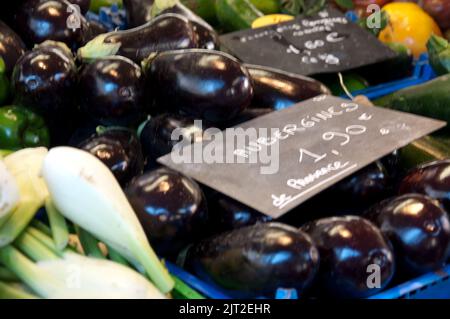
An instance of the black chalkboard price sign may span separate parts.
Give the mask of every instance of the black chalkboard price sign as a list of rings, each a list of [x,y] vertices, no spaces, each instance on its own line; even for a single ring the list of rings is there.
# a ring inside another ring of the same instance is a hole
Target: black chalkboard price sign
[[[396,57],[396,53],[384,45],[374,36],[354,23],[348,21],[342,13],[333,8],[327,8],[312,16],[299,16],[291,21],[262,28],[250,29],[223,35],[221,41],[225,49],[246,63],[260,65],[277,68],[289,72],[305,75],[338,72],[369,65],[391,59]]]
[[[362,106],[350,101],[335,97],[322,95],[283,110],[271,113],[245,123],[239,127],[205,135],[210,137],[202,142],[182,147],[159,159],[160,163],[191,176],[198,181],[272,217],[277,218],[313,196],[374,161],[407,144],[444,126],[443,122],[414,115],[375,107]]]

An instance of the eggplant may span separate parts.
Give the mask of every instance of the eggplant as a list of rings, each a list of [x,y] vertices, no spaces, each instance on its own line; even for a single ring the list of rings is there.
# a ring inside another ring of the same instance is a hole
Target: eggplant
[[[257,211],[223,194],[217,192],[208,198],[208,205],[210,213],[209,216],[209,226],[213,228],[213,230],[216,234],[249,226],[259,223],[266,223],[272,221],[272,218]]]
[[[183,16],[175,14],[164,14],[156,18],[141,26],[132,29],[121,31],[115,31],[100,35],[89,42],[83,47],[79,49],[78,54],[81,59],[89,61],[101,57],[112,55],[120,55],[128,58],[139,64],[153,53],[179,49],[198,48],[198,39],[191,23]]]
[[[64,143],[71,133],[71,129],[75,125],[77,112],[76,105],[76,98],[75,94],[77,75],[77,69],[72,55],[70,51],[64,44],[51,42],[45,42],[34,49],[24,54],[18,61],[13,71],[12,78],[12,87],[15,94],[15,99],[14,104],[30,108],[45,118],[50,129],[51,136],[51,140],[57,144]]]
[[[196,244],[188,250],[185,261],[185,267],[204,280],[224,288],[232,297],[243,298],[249,298],[265,296],[273,299],[278,288],[287,288],[297,289],[299,295],[303,294],[310,285],[317,273],[319,262],[318,250],[309,236],[297,229],[283,224],[275,223],[267,223],[245,227],[206,239]]]
[[[19,58],[25,53],[26,49],[25,45],[20,37],[7,25],[2,21],[0,21],[0,58],[2,58],[5,64],[5,72],[8,76],[11,75],[14,66]]]
[[[308,99],[323,94],[331,94],[330,90],[323,84],[314,79],[307,77],[275,69],[262,66],[250,65],[245,65],[252,79],[254,91],[254,97],[252,103],[252,107],[267,108],[271,108],[275,110],[279,110]]]
[[[353,174],[331,187],[327,193],[331,202],[338,207],[359,210],[368,208],[381,200],[385,199],[391,195],[390,191],[391,181],[383,164],[379,160]]]
[[[191,49],[163,52],[149,60],[144,67],[144,72],[146,76],[146,87],[150,95],[150,100],[154,111],[171,111],[186,114],[214,123],[227,122],[235,117],[250,105],[253,95],[253,90],[248,72],[234,57],[223,52],[200,49]]]
[[[123,128],[107,128],[100,130],[94,135],[85,140],[78,145],[78,148],[85,150],[98,158],[111,170],[121,186],[126,186],[129,181],[143,172],[144,164],[144,160],[139,140],[133,131]]]
[[[376,224],[381,230],[384,235],[390,240],[394,247],[396,258],[404,272],[413,275],[418,275],[439,269],[444,266],[447,258],[450,252],[450,223],[449,218],[444,209],[440,206],[439,202],[421,194],[408,194],[401,196],[386,200],[377,205],[369,210],[365,216]]]
[[[306,224],[301,229],[310,235],[318,248],[320,256],[320,271],[317,282],[317,289],[320,294],[344,299],[351,298],[365,298],[377,293],[389,284],[394,274],[395,268],[394,254],[389,242],[385,240],[380,230],[368,220],[354,216],[345,216],[320,219]],[[379,282],[372,282],[369,277],[372,274],[378,275]],[[371,270],[374,265],[379,272],[375,273]]]
[[[79,75],[78,93],[80,97],[81,108],[90,118],[99,123],[106,125],[115,125],[128,126],[136,124],[144,118],[144,105],[143,80],[141,68],[129,59],[119,56],[112,56],[99,59],[89,64],[84,65]]]
[[[177,172],[165,168],[161,168],[147,173],[134,179],[126,189],[127,196],[143,227],[152,246],[159,255],[173,260],[181,250],[191,243],[201,238],[206,225],[208,213],[204,194],[197,183],[191,179]]]
[[[271,108],[248,108],[244,110],[238,115],[230,121],[227,122],[220,126],[223,130],[224,129],[231,127],[238,126],[244,123],[262,116],[272,113],[274,110]]]
[[[195,142],[200,142],[203,137],[204,131],[202,126],[196,125],[194,118],[175,114],[170,114],[166,113],[151,118],[144,126],[141,132],[140,137],[144,153],[149,160],[155,160],[171,152],[174,146],[180,142],[187,143],[182,145],[189,145],[190,141]],[[180,135],[178,139],[174,139],[172,135],[176,129]]]
[[[191,23],[198,38],[199,48],[214,50],[218,50],[220,47],[218,34],[215,31],[207,22],[198,16],[181,3],[177,3],[172,7],[164,10],[159,14],[173,13],[181,15],[188,19]],[[130,27],[137,27],[149,22],[152,18],[152,13],[151,13],[154,0],[124,0],[123,5],[127,14],[127,22]]]
[[[194,13],[189,9],[181,3],[177,3],[176,5],[163,11],[162,10],[162,14],[168,13],[172,13],[179,14],[187,18],[192,24],[195,32],[198,38],[198,44],[199,48],[207,49],[212,50],[220,50],[220,44],[219,37],[217,33],[211,25]]]
[[[80,14],[75,14],[71,3],[65,0],[26,0],[20,7],[15,15],[15,19],[18,33],[26,43],[28,47],[32,48],[35,44],[39,44],[47,40],[63,42],[73,50],[79,48],[84,42],[85,34],[89,28],[87,20]]]
[[[443,160],[427,163],[419,166],[409,172],[400,183],[399,190],[399,194],[418,193],[423,194],[440,201],[448,212],[450,212],[450,160]]]

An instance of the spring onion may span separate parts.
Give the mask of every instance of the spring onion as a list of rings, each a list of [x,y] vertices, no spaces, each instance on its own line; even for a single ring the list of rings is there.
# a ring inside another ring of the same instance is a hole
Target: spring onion
[[[116,179],[109,169],[99,159],[87,152],[68,147],[58,147],[52,149],[45,158],[42,172],[54,204],[64,217],[83,228],[108,246],[111,247],[133,264],[137,262],[142,265],[146,273],[156,286],[163,293],[168,293],[173,289],[174,283],[167,270],[160,262],[150,245],[136,215]]]
[[[5,164],[0,159],[0,226],[6,221],[13,211],[17,206],[20,198],[19,191],[17,184],[12,174],[8,170]]]

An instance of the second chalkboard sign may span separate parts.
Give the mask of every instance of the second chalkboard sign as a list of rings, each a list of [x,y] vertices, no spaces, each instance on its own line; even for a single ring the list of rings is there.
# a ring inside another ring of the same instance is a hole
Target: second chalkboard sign
[[[347,20],[343,14],[334,8],[327,8],[312,16],[299,16],[294,20],[288,22],[261,28],[245,30],[221,36],[221,41],[225,48],[238,58],[247,63],[272,67],[299,74],[306,75],[340,72],[388,60],[396,57],[396,53],[384,45],[373,35],[359,26]]]

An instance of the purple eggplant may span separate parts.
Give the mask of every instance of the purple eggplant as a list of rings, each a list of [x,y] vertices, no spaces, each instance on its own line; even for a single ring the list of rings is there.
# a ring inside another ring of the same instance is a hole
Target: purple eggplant
[[[220,44],[219,37],[216,31],[205,21],[181,3],[177,3],[176,5],[171,8],[164,10],[162,14],[168,13],[172,13],[179,14],[185,17],[192,23],[193,27],[198,39],[199,48],[207,49],[212,50],[220,50]]]
[[[126,126],[137,124],[144,116],[143,84],[142,73],[140,67],[130,60],[124,57],[118,56],[112,56],[99,59],[83,67],[79,75],[78,93],[80,98],[81,108],[90,118],[99,123],[106,125],[119,125]]]
[[[240,298],[248,298],[266,296],[273,299],[278,288],[297,289],[298,294],[302,295],[312,282],[317,272],[319,263],[319,256],[318,251],[310,236],[295,228],[280,223],[269,223],[250,226],[231,231],[199,242],[189,249],[185,261],[185,267],[204,280],[215,284],[227,290],[229,295]]]
[[[209,24],[181,3],[177,3],[172,7],[162,11],[161,14],[172,13],[179,14],[187,18],[192,24],[195,32],[198,38],[199,46],[201,48],[213,50],[218,50],[220,46],[219,43],[219,36]],[[146,23],[152,19],[152,15],[151,12],[154,0],[125,0],[122,2],[127,13],[127,17],[128,25],[132,27],[137,27]]]
[[[349,216],[320,219],[304,225],[301,229],[310,235],[318,247],[320,256],[320,272],[317,284],[318,293],[339,298],[364,298],[375,294],[388,285],[394,274],[395,267],[394,254],[390,245],[381,232],[374,224],[363,218]]]
[[[143,146],[143,150],[148,159],[153,161],[164,155],[170,153],[175,145],[179,143],[184,143],[181,145],[188,145],[192,142],[199,142],[202,140],[204,132],[204,127],[195,124],[195,118],[174,114],[168,114],[166,113],[153,117],[146,123],[141,132],[140,139]],[[172,133],[179,134],[174,139]]]
[[[336,184],[326,192],[331,202],[338,207],[347,208],[366,209],[378,202],[390,196],[390,183],[391,181],[384,165],[378,161],[362,169]]]
[[[210,213],[210,219],[209,224],[213,229],[212,231],[216,233],[220,233],[253,225],[259,223],[266,223],[272,221],[272,218],[257,211],[227,196],[217,192],[215,192],[208,197],[208,205]]]
[[[165,168],[161,168],[149,172],[134,179],[126,189],[127,198],[135,211],[152,245],[159,255],[174,259],[183,248],[202,237],[202,233],[205,229],[208,213],[204,195],[197,183],[191,179],[177,172]]]
[[[323,84],[314,79],[307,77],[275,69],[262,66],[250,65],[245,65],[249,72],[253,82],[254,92],[254,97],[252,103],[253,107],[263,108],[282,109],[316,96],[323,94],[331,94],[329,89]]]
[[[10,28],[2,21],[0,21],[0,58],[2,58],[5,64],[5,71],[7,75],[10,75],[17,61],[25,52],[26,48],[23,42],[19,36]]]
[[[386,200],[372,208],[366,213],[366,217],[372,221],[380,228],[382,232],[392,243],[399,263],[408,274],[417,275],[436,270],[444,266],[447,258],[450,252],[450,223],[448,215],[439,204],[439,202],[421,194],[407,194],[402,196]]]
[[[271,108],[248,108],[244,110],[237,116],[230,121],[227,122],[222,125],[221,126],[222,130],[230,127],[239,126],[244,123],[262,116],[272,113],[274,110]]]
[[[121,31],[115,31],[100,35],[89,42],[77,52],[82,60],[94,60],[100,57],[112,55],[120,55],[128,58],[139,64],[153,53],[179,49],[198,48],[198,39],[191,23],[183,16],[175,14],[164,14],[156,18],[141,26],[132,29]]]
[[[450,212],[450,160],[443,160],[424,164],[419,166],[408,173],[401,182],[399,188],[399,194],[416,193],[427,195],[432,198],[440,200],[448,212]]]
[[[77,71],[75,63],[71,52],[64,44],[47,42],[24,54],[18,61],[13,71],[12,78],[12,83],[15,99],[14,104],[21,105],[32,109],[45,118],[50,129],[52,137],[52,141],[57,144],[64,143],[66,138],[70,137],[71,131],[77,120],[76,95],[75,95]]]
[[[84,38],[86,33],[89,28],[89,24],[83,16],[73,8],[72,4],[65,0],[26,0],[18,10],[15,16],[17,31],[30,49],[36,44],[39,44],[47,40],[59,41],[68,45],[72,50],[76,50],[85,42]]]
[[[248,72],[235,58],[223,52],[200,49],[192,49],[163,52],[149,60],[144,69],[146,76],[146,85],[154,112],[163,111],[171,111],[185,114],[206,120],[211,123],[223,123],[229,121],[235,117],[250,105],[253,95],[253,90]]]
[[[120,184],[124,186],[133,178],[142,173],[144,166],[144,160],[140,143],[135,133],[130,130],[122,128],[106,128],[99,131],[94,135],[80,143],[78,147],[89,152],[97,157],[107,166],[108,166]]]

